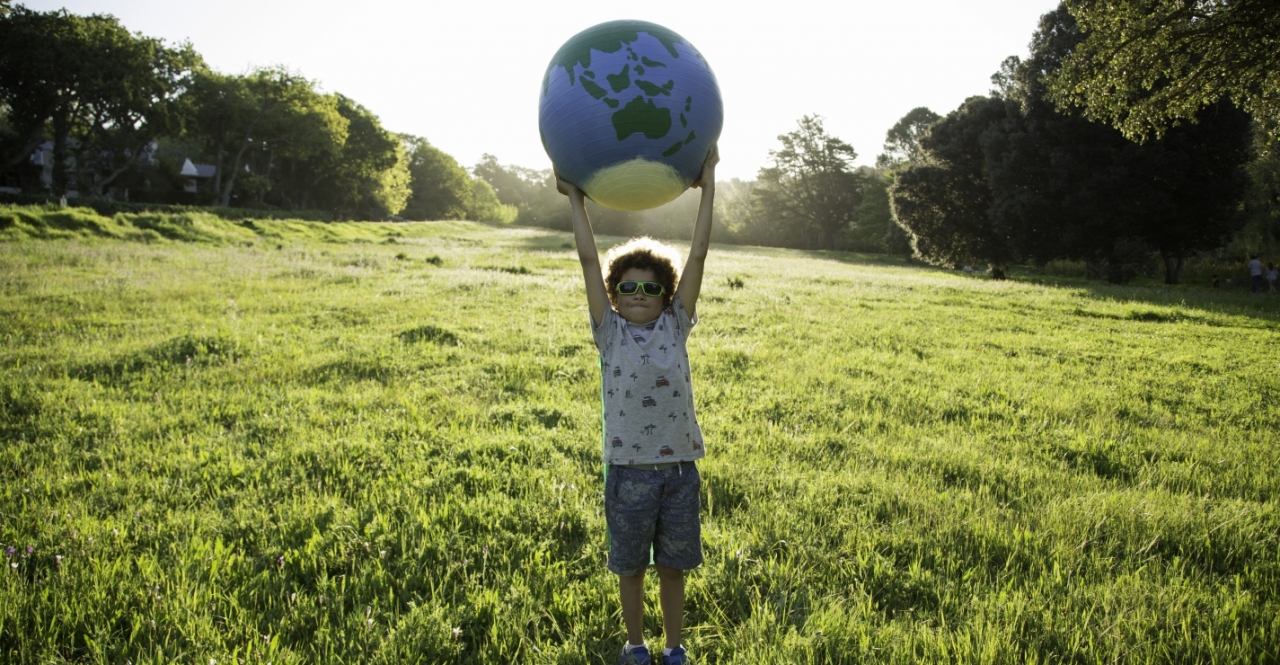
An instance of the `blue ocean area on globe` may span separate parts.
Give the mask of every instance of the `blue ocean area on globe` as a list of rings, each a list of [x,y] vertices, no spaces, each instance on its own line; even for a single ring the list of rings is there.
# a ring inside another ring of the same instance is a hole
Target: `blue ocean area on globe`
[[[688,41],[667,28],[645,21],[623,20],[600,24],[576,34],[557,51],[543,77],[539,107],[539,127],[543,144],[557,172],[599,204],[619,210],[642,210],[656,207],[678,198],[698,177],[709,148],[718,140],[723,122],[723,106],[716,77],[703,57]]]

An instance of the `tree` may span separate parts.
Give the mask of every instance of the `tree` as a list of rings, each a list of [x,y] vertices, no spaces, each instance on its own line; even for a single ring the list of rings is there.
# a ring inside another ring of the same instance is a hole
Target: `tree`
[[[1111,281],[1126,282],[1157,252],[1165,263],[1165,282],[1177,284],[1184,260],[1194,252],[1218,247],[1240,223],[1236,213],[1244,183],[1240,168],[1247,155],[1247,118],[1227,104],[1214,105],[1196,115],[1196,124],[1174,128],[1158,139],[1137,145],[1111,127],[1088,120],[1075,111],[1061,112],[1048,101],[1048,82],[1085,38],[1065,6],[1043,15],[1026,62],[1008,58],[995,78],[998,97],[974,98],[933,126],[920,144],[923,156],[918,165],[904,169],[891,193],[897,220],[910,232],[918,255],[936,263],[957,263],[984,259],[998,273],[1004,264],[1019,261],[1042,262],[1057,258],[1079,259],[1104,272]]]
[[[1224,102],[1212,104],[1193,117],[1194,123],[1170,129],[1160,138],[1136,145],[1110,126],[1090,121],[1077,110],[1060,111],[1052,105],[1052,81],[1090,38],[1064,5],[1044,15],[1031,43],[1031,57],[1015,67],[1008,96],[1021,105],[1021,122],[1010,125],[999,160],[989,171],[997,201],[992,217],[1019,228],[1022,254],[1040,260],[1058,257],[1079,258],[1105,265],[1111,281],[1125,281],[1143,259],[1138,247],[1161,254],[1167,283],[1178,283],[1184,260],[1195,252],[1219,247],[1241,223],[1236,213],[1246,182],[1240,167],[1247,159],[1248,124],[1245,115]]]
[[[424,139],[403,134],[403,138],[409,158],[410,187],[411,192],[407,205],[402,214],[409,219],[420,220],[465,219],[470,211],[473,196],[469,176],[453,157],[434,147]]]
[[[893,221],[892,208],[889,198],[889,193],[897,174],[902,168],[919,160],[921,156],[920,141],[926,134],[929,127],[942,118],[927,107],[917,107],[909,112],[887,131],[882,154],[877,157],[877,167],[883,171],[876,175],[876,179],[868,184],[867,195],[859,212],[860,226],[869,226],[879,230],[879,246],[890,253],[909,255],[913,252],[910,238],[902,226]]]
[[[756,201],[761,213],[774,224],[779,240],[795,246],[835,249],[843,232],[854,220],[861,194],[860,179],[854,172],[852,164],[857,154],[851,145],[827,133],[820,116],[804,116],[798,122],[798,130],[778,136],[783,148],[768,153],[774,165],[760,169],[755,190]]]
[[[346,126],[343,142],[335,150],[328,146],[324,149],[308,150],[306,158],[291,157],[282,160],[271,185],[276,191],[272,203],[303,208],[322,208],[344,218],[381,218],[399,213],[405,206],[410,193],[407,153],[396,135],[383,129],[377,116],[350,98],[337,94],[329,96]]]
[[[1249,175],[1250,185],[1244,201],[1243,212],[1245,219],[1244,226],[1238,238],[1243,245],[1244,252],[1274,254],[1280,246],[1280,140],[1269,137],[1260,127],[1255,126],[1253,153],[1253,158],[1246,168]]]
[[[471,178],[470,183],[470,203],[467,218],[477,221],[507,224],[515,221],[519,212],[515,206],[503,204],[499,200],[493,188],[484,180],[480,178]]]
[[[1018,257],[1004,230],[994,224],[990,214],[994,199],[987,177],[987,156],[984,149],[992,133],[998,133],[1007,117],[1008,106],[1001,98],[973,97],[933,126],[920,143],[921,154],[918,160],[898,173],[890,194],[894,218],[909,234],[915,254],[928,262],[955,267],[977,263],[989,263],[994,277],[1003,279],[1005,268]]]
[[[1086,36],[1051,80],[1054,101],[1064,108],[1083,106],[1087,117],[1112,124],[1130,138],[1139,141],[1161,136],[1172,126],[1194,121],[1199,111],[1227,99],[1265,125],[1273,137],[1280,138],[1280,87],[1275,76],[1280,69],[1280,10],[1274,0],[1069,0],[1067,6]]]
[[[519,224],[540,226],[562,230],[569,230],[571,225],[565,198],[557,192],[552,171],[548,169],[538,170],[516,165],[502,165],[492,154],[484,154],[472,171],[476,177],[488,183],[494,191],[499,202],[504,205],[515,206],[517,213],[515,222]],[[604,228],[598,226],[597,232]]]
[[[339,160],[347,140],[350,121],[340,113],[337,97],[318,93],[311,81],[282,68],[263,68],[244,76],[228,76],[209,71],[200,71],[192,87],[193,131],[202,138],[205,152],[217,167],[214,180],[215,205],[230,206],[240,178],[246,179],[253,187],[241,186],[245,198],[262,202],[278,176],[276,169],[282,163],[294,169],[311,161]],[[286,205],[306,205],[306,199],[296,189]],[[324,178],[313,174],[313,184]]]
[[[906,114],[887,132],[882,154],[877,157],[877,167],[884,169],[891,169],[917,160],[919,156],[919,142],[930,126],[942,118],[926,107],[917,107]]]
[[[0,19],[0,101],[6,109],[14,139],[0,167],[6,169],[23,162],[44,139],[46,131],[53,136],[53,193],[65,193],[69,183],[69,167],[73,161],[81,186],[100,191],[136,163],[158,136],[179,131],[179,102],[201,60],[188,45],[167,49],[161,40],[130,34],[114,17],[103,15],[80,17],[61,11],[40,13],[18,5]]]

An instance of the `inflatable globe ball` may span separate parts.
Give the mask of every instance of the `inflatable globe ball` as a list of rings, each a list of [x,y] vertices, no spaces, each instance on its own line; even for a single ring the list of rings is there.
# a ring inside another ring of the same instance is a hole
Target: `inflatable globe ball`
[[[641,21],[615,21],[594,26],[572,37],[556,52],[543,78],[539,108],[539,126],[543,144],[557,172],[600,205],[620,210],[645,210],[674,200],[697,179],[709,148],[718,140],[724,118],[717,80],[702,55],[685,39],[662,26]]]

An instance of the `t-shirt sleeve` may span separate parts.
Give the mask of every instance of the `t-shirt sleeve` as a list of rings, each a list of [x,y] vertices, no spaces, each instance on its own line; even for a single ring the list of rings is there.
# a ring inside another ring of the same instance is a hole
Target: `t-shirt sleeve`
[[[602,315],[602,319],[598,327],[596,326],[588,310],[588,325],[591,326],[593,338],[598,351],[602,354],[617,333],[618,327],[616,320],[618,316],[616,312],[610,307],[606,307]]]
[[[697,316],[690,318],[680,296],[674,296],[672,303],[672,307],[674,311],[676,319],[676,331],[680,340],[686,340],[692,327],[697,324],[698,320]]]

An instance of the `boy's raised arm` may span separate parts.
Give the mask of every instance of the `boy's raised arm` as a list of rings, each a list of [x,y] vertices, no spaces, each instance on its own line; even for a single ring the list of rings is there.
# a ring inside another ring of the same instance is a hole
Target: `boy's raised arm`
[[[570,201],[574,237],[585,282],[588,304],[593,326],[599,326],[603,320],[603,315],[609,303],[593,232],[585,208],[585,198],[583,192],[573,184],[560,178],[557,173],[556,182],[558,191],[567,196]]]
[[[713,216],[715,181],[715,167],[719,160],[717,146],[713,145],[708,152],[700,177],[691,187],[701,187],[702,195],[688,258],[682,271],[676,292],[681,298],[686,311],[691,319],[696,317],[696,305],[702,282],[704,263],[708,252]]]

